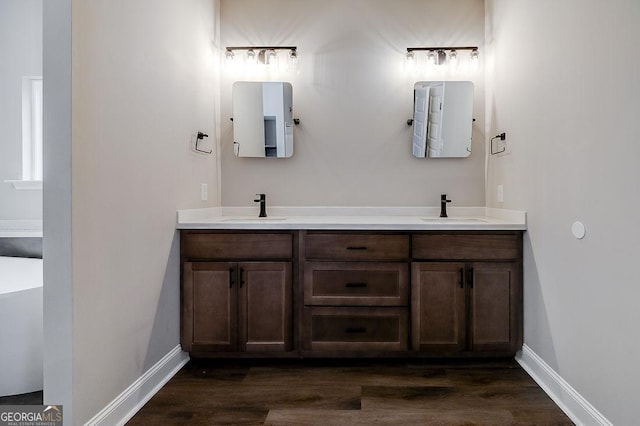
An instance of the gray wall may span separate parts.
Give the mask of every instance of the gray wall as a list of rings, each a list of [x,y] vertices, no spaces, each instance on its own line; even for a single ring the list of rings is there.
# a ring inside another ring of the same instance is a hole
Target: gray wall
[[[640,317],[636,302],[640,297],[637,272],[640,206],[638,195],[640,147],[638,136],[640,132],[640,43],[640,2],[633,0],[600,1],[596,0],[530,0],[522,1],[496,0],[487,2],[487,41],[492,52],[487,71],[487,113],[491,136],[506,131],[511,155],[490,158],[488,165],[488,203],[492,206],[527,210],[528,230],[525,240],[525,343],[615,425],[631,425],[638,423],[638,395],[640,347],[637,327]],[[577,219],[585,223],[587,232],[583,241],[572,237],[571,226]],[[495,196],[497,184],[504,184],[505,203],[498,203]]]
[[[108,404],[179,343],[179,252],[175,222],[177,209],[215,206],[218,195],[215,156],[194,153],[189,145],[197,130],[216,136],[218,5],[216,0],[163,1],[127,0],[47,0],[45,20],[45,143],[45,214],[44,218],[45,308],[46,339],[45,366],[45,401],[65,404],[65,424],[84,424]],[[200,201],[200,183],[209,184],[209,201]]]
[[[72,237],[72,219],[71,210],[72,184],[71,95],[72,53],[71,32],[72,0],[48,0],[44,3],[43,22],[44,43],[43,54],[44,77],[43,112],[44,163],[43,178],[43,238],[46,242],[43,246],[43,285],[44,355],[44,403],[49,404],[63,404],[65,412],[65,425],[74,425],[73,374],[73,280],[72,269],[73,261],[71,241]]]
[[[423,160],[411,156],[411,129],[405,121],[412,116],[414,83],[419,80],[442,79],[442,74],[408,74],[403,71],[403,59],[407,47],[434,45],[478,45],[482,48],[484,37],[484,5],[482,0],[427,0],[349,0],[222,0],[221,5],[221,46],[256,45],[297,45],[300,56],[299,75],[281,75],[224,73],[221,82],[221,140],[222,206],[250,206],[256,192],[267,193],[270,205],[297,206],[435,206],[441,193],[446,191],[457,206],[484,206],[484,130],[481,124],[475,125],[473,153],[466,159]],[[285,79],[293,84],[294,115],[302,121],[295,129],[294,153],[291,159],[260,159],[236,158],[233,153],[231,113],[231,86],[235,80]],[[473,80],[476,86],[474,115],[477,124],[484,122],[484,73],[480,71],[445,76],[454,79]]]
[[[0,220],[42,219],[42,190],[17,190],[4,180],[22,180],[22,76],[42,76],[42,24],[43,0],[0,0],[0,63]]]

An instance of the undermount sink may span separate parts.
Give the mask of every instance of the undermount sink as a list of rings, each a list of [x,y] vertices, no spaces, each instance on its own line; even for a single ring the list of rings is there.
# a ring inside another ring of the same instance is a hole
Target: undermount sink
[[[464,222],[471,223],[488,223],[488,220],[479,218],[467,217],[428,217],[426,218],[422,218],[423,221],[428,222],[448,223],[453,222],[460,223]]]
[[[257,217],[231,217],[227,218],[223,218],[219,221],[228,222],[262,222],[279,221],[283,221],[288,219],[285,217],[265,217],[261,218]]]

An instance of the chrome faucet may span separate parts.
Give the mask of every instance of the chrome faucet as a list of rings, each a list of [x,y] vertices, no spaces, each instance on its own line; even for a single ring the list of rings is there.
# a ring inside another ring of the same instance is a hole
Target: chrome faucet
[[[266,194],[256,194],[259,198],[254,200],[254,202],[259,203],[260,203],[260,210],[259,217],[267,217],[266,210]]]
[[[441,208],[440,217],[446,218],[447,217],[446,207],[447,203],[449,203],[452,201],[448,199],[446,194],[441,194]]]

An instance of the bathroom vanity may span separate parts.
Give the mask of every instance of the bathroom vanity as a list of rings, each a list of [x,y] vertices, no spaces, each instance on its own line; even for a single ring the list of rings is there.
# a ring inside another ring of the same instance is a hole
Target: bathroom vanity
[[[526,226],[523,219],[497,219],[486,216],[462,217],[441,220],[419,216],[316,216],[263,219],[221,217],[180,220],[182,277],[181,298],[181,341],[183,349],[198,357],[423,357],[513,356],[522,344],[522,234]]]

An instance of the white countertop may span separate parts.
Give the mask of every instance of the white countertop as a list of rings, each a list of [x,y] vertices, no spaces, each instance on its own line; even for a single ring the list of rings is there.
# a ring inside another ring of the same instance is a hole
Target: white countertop
[[[317,230],[444,230],[526,230],[526,212],[482,207],[447,207],[448,218],[439,218],[440,207],[267,207],[268,218],[258,218],[258,209],[241,207],[219,207],[203,209],[179,210],[177,216],[177,229],[226,230],[290,230],[294,229]]]

